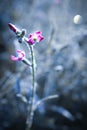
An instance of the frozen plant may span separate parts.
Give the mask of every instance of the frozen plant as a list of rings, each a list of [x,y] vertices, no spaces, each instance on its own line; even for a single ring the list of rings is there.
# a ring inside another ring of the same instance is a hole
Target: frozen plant
[[[45,101],[53,98],[57,98],[59,96],[57,95],[52,95],[48,97],[46,97],[35,103],[35,98],[34,100],[35,96],[35,71],[36,73],[35,68],[35,61],[34,50],[33,48],[36,43],[41,41],[45,38],[42,36],[42,32],[40,31],[36,31],[35,33],[31,34],[30,34],[28,38],[26,36],[25,38],[26,30],[24,29],[20,30],[14,25],[10,23],[8,24],[10,29],[15,33],[19,43],[26,43],[27,46],[29,50],[30,53],[31,51],[31,63],[26,57],[26,52],[25,52],[21,50],[17,50],[17,56],[11,55],[11,60],[16,62],[20,62],[21,61],[30,67],[31,67],[32,71],[32,92],[30,104],[29,102],[26,98],[21,95],[19,95],[22,99],[23,97],[23,101],[24,99],[28,105],[27,111],[28,111],[27,115],[26,124],[26,130],[30,130],[31,129],[34,113],[35,109],[36,111],[37,106],[41,104],[41,103]]]

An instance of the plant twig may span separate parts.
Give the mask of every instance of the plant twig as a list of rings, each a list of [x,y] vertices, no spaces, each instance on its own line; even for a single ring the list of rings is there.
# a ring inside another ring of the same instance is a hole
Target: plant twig
[[[57,94],[53,95],[51,95],[44,98],[43,98],[37,102],[34,108],[34,110],[36,110],[38,106],[42,103],[51,99],[54,99],[59,97],[59,95]]]

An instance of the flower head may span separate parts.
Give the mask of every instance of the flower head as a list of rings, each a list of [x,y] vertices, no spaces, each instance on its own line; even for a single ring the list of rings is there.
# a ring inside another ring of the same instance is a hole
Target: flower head
[[[38,31],[34,33],[29,35],[29,37],[27,41],[27,43],[29,43],[31,45],[36,44],[34,43],[39,42],[45,38],[43,37],[41,32],[39,31]]]
[[[11,55],[11,60],[14,61],[22,61],[24,59],[25,55],[25,53],[23,51],[19,50],[17,50],[17,54],[18,56]]]

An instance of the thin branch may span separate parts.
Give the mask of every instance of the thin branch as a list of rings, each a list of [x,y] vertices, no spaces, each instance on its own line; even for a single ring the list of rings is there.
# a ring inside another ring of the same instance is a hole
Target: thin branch
[[[37,102],[34,108],[35,111],[37,107],[42,103],[51,99],[54,99],[59,97],[60,96],[56,94],[54,95],[48,96],[42,99]]]

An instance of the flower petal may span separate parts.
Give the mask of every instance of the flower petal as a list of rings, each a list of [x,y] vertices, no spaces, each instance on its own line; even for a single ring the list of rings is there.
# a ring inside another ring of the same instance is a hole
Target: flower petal
[[[38,42],[39,42],[44,39],[41,35],[39,35],[37,41]]]
[[[32,34],[30,34],[29,37],[30,39],[32,36]]]
[[[36,42],[31,38],[28,40],[28,43],[32,45],[33,44]]]
[[[40,33],[42,32],[38,31],[34,34],[42,34]]]
[[[17,50],[18,54],[18,57],[24,57],[25,56],[25,52],[20,50]]]
[[[14,61],[18,61],[18,57],[16,57],[12,55],[11,56],[11,60]]]

